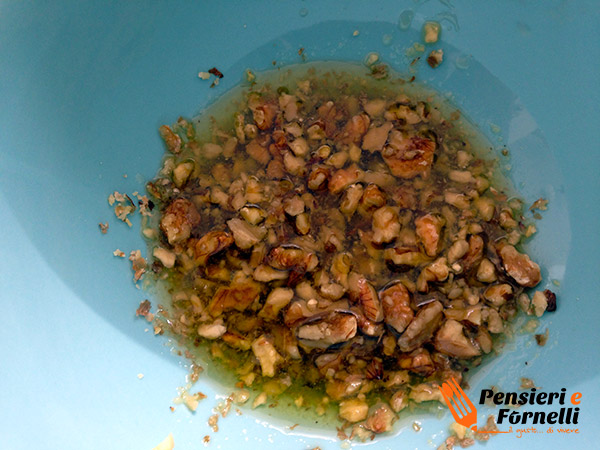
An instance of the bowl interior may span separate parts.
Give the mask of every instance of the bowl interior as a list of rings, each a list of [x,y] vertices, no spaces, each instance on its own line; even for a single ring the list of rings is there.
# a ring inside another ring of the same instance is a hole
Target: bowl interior
[[[407,2],[404,8],[387,3],[393,18],[354,2],[352,10],[298,2],[290,6],[273,6],[267,22],[274,25],[266,31],[261,25],[266,9],[250,11],[244,19],[229,16],[223,6],[111,5],[66,5],[66,15],[42,6],[33,14],[28,5],[11,6],[5,16],[12,26],[1,35],[7,39],[1,57],[13,62],[2,70],[8,85],[0,89],[7,104],[15,104],[15,109],[2,108],[0,117],[5,127],[0,183],[3,204],[16,219],[20,233],[36,248],[36,263],[47,266],[74,297],[93,312],[90,329],[108,326],[116,335],[108,352],[119,352],[120,339],[155,355],[159,379],[173,388],[183,383],[181,372],[163,368],[183,364],[131,317],[138,303],[147,295],[133,287],[127,261],[116,261],[110,253],[117,247],[123,250],[146,249],[136,221],[131,229],[116,220],[106,201],[109,192],[144,192],[144,183],[156,174],[163,150],[157,131],[158,125],[174,122],[180,115],[193,116],[243,79],[244,69],[263,70],[302,62],[297,52],[302,46],[308,60],[362,61],[369,52],[377,52],[383,62],[439,91],[459,107],[491,141],[497,154],[506,145],[511,156],[499,156],[503,168],[528,203],[544,196],[551,203],[527,251],[543,266],[543,287],[558,291],[559,298],[575,298],[577,274],[567,270],[573,259],[573,210],[580,208],[566,192],[574,174],[565,172],[560,153],[563,149],[550,145],[536,122],[536,113],[530,113],[515,92],[473,55],[478,44],[461,42],[458,23],[464,18],[469,25],[476,17],[465,8]],[[561,301],[558,312],[540,319],[539,330],[551,329],[548,345],[539,348],[531,336],[518,334],[502,354],[470,379],[472,393],[495,384],[505,390],[517,389],[522,375],[551,390],[571,389],[597,378],[598,362],[578,365],[576,375],[564,364],[577,356],[564,356],[593,343],[594,334],[573,329],[573,318],[582,318],[586,330],[599,314],[581,297],[578,303]],[[322,448],[336,448],[336,436],[316,426],[287,430],[288,424],[269,412],[245,410],[242,416],[227,419],[226,433],[212,437],[227,449],[249,440],[277,448],[281,445],[310,445],[323,439]],[[183,442],[197,442],[208,430],[199,431],[214,404],[203,404],[194,416],[181,408],[173,416],[162,398],[147,401],[147,406],[156,408],[156,420],[167,424],[159,435],[174,431]],[[451,418],[444,408],[441,420],[430,416],[421,421],[422,432],[414,433],[411,420],[398,423],[394,434],[380,438],[371,446],[384,449],[398,442],[423,449],[429,440],[438,445]],[[406,50],[421,39],[421,23],[435,17],[443,24],[444,63],[434,71],[422,60],[411,67],[413,57]],[[216,65],[225,75],[218,87],[212,89],[195,74]],[[229,393],[214,380],[202,380],[202,390],[211,397]],[[397,26],[402,12],[409,9],[415,14],[407,30]],[[547,33],[551,25],[527,15],[530,30],[535,24]],[[110,233],[101,236],[96,225],[108,220]],[[287,19],[287,27],[270,18],[278,15]],[[227,41],[222,29],[231,30],[233,43]],[[154,434],[153,441],[142,439],[146,448],[157,442]],[[512,6],[500,15],[508,20]],[[517,26],[511,35],[528,31]],[[493,410],[481,407],[480,414],[490,414]],[[482,25],[466,29],[483,32]],[[53,300],[52,291],[42,294]],[[492,442],[489,448],[503,448]],[[49,307],[50,316],[59,314]]]

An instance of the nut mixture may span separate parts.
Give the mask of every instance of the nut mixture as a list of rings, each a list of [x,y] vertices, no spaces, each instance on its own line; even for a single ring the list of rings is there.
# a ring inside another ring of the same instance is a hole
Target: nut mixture
[[[541,283],[540,267],[518,247],[527,230],[520,200],[510,199],[492,184],[494,164],[481,158],[457,113],[450,118],[428,97],[408,96],[397,83],[393,90],[369,89],[366,77],[308,72],[305,77],[278,88],[254,83],[245,94],[232,123],[213,121],[211,135],[202,137],[193,122],[182,119],[172,126],[161,126],[160,132],[169,153],[158,176],[147,187],[160,209],[158,239],[151,242],[154,261],[147,268],[170,285],[171,305],[163,311],[171,331],[194,345],[206,344],[215,358],[227,361],[239,380],[237,387],[259,387],[254,407],[275,399],[292,385],[322,390],[322,401],[313,407],[336,403],[345,426],[353,424],[352,435],[364,436],[389,431],[399,412],[411,404],[442,399],[437,386],[451,376],[460,381],[464,370],[494,350],[495,337],[502,335],[520,306],[539,316],[552,303],[548,294],[537,293],[532,302],[524,291]],[[296,405],[310,406],[301,395]]]

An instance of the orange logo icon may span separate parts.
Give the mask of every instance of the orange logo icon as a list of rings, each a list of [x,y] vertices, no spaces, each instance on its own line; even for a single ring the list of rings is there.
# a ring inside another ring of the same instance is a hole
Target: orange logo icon
[[[478,433],[510,433],[512,431],[499,431],[495,430],[485,431],[477,431],[477,410],[472,402],[468,397],[453,377],[452,379],[443,383],[439,388],[454,419],[457,423]]]

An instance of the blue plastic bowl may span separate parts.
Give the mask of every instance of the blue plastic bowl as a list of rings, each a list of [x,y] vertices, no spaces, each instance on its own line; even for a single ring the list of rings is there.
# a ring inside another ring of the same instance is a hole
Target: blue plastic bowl
[[[445,61],[436,71],[419,62],[416,78],[448,95],[498,147],[507,144],[511,157],[503,160],[514,183],[529,202],[541,197],[551,200],[528,251],[543,265],[544,284],[558,293],[558,311],[543,317],[538,330],[550,329],[548,345],[539,348],[530,335],[521,335],[495,360],[472,376],[470,392],[476,399],[480,390],[495,385],[508,392],[518,388],[521,376],[530,378],[545,391],[582,392],[577,434],[546,433],[547,426],[538,426],[539,434],[507,434],[493,437],[486,448],[535,448],[554,449],[595,447],[599,394],[599,325],[600,181],[598,41],[599,10],[593,1],[502,2],[481,4],[409,1],[279,2],[11,2],[0,5],[0,215],[0,279],[3,319],[0,353],[0,447],[10,449],[150,449],[172,432],[178,449],[202,448],[204,435],[211,435],[210,448],[341,448],[334,433],[305,426],[289,430],[290,423],[247,408],[220,421],[218,434],[206,425],[216,398],[229,392],[214,381],[203,378],[196,387],[208,395],[194,415],[181,406],[170,412],[177,387],[185,384],[186,362],[172,354],[165,338],[155,337],[147,324],[133,314],[138,303],[148,294],[133,287],[127,261],[112,257],[112,251],[145,248],[135,222],[132,230],[116,220],[105,199],[111,191],[144,191],[144,181],[155,175],[163,149],[156,130],[159,125],[173,122],[179,115],[192,116],[242,79],[244,68],[259,70],[301,62],[297,49],[304,47],[308,60],[360,61],[373,50],[397,70],[406,72],[410,59],[405,50],[418,40],[424,20],[441,20]],[[441,418],[424,417],[417,433],[409,420],[396,424],[395,432],[369,443],[370,448],[435,448],[444,441],[452,416],[445,410]],[[226,75],[214,90],[196,74],[215,65]],[[109,234],[101,235],[97,223],[109,221]],[[496,411],[480,407],[480,418]]]

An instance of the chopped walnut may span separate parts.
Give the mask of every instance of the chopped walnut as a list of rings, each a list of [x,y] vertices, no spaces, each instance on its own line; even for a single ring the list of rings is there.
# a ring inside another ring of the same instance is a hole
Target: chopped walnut
[[[135,212],[136,208],[135,204],[127,194],[122,194],[116,191],[114,193],[109,195],[108,200],[110,206],[114,206],[114,212],[117,218],[126,223],[131,228],[132,224],[128,217],[131,213]]]
[[[136,311],[136,316],[138,316],[147,317],[150,312],[151,306],[151,302],[147,299],[142,301]]]
[[[549,329],[547,328],[544,334],[536,334],[535,337],[537,344],[537,345],[541,346],[545,346],[547,342],[549,335]]]
[[[129,259],[132,263],[132,269],[134,273],[134,281],[136,282],[140,280],[146,271],[147,265],[145,258],[142,257],[140,250],[130,251]]]
[[[430,52],[429,56],[427,58],[427,62],[431,68],[436,68],[442,63],[443,59],[443,50],[439,49],[438,50],[434,50]]]

